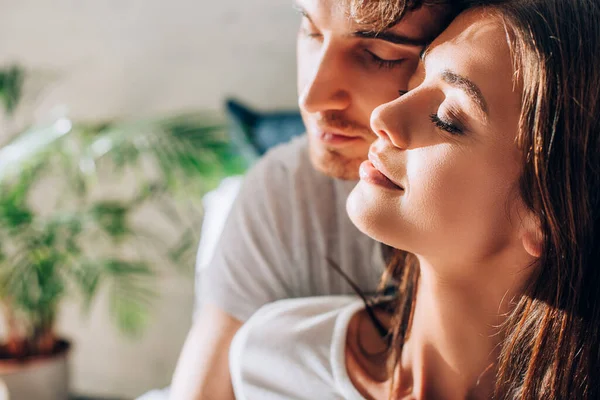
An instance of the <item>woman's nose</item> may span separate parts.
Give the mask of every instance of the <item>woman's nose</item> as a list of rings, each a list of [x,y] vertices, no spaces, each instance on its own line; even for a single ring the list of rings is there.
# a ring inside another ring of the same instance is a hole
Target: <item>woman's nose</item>
[[[370,122],[371,128],[376,135],[381,139],[390,143],[396,147],[405,149],[409,147],[410,143],[408,139],[407,130],[403,123],[406,118],[401,117],[405,114],[402,110],[403,106],[402,104],[403,100],[401,97],[390,102],[380,105],[372,112]]]
[[[425,84],[425,71],[423,63],[419,62],[418,66],[409,81],[408,92],[401,93],[399,97],[392,101],[379,106],[372,111],[370,122],[371,128],[380,139],[384,140],[401,149],[410,149],[431,144],[431,138],[427,115],[429,110],[436,108],[443,100],[436,89]]]
[[[419,61],[417,66],[408,83],[408,89],[409,91],[414,89],[423,83],[425,79],[425,69],[423,61]]]

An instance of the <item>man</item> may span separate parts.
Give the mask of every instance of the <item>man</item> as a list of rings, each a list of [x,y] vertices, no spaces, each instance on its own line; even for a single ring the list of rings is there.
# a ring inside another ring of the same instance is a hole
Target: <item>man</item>
[[[213,260],[202,280],[201,294],[204,302],[186,341],[172,384],[171,400],[199,399],[210,400],[233,398],[228,366],[228,348],[237,330],[261,305],[280,299],[294,297],[354,293],[340,274],[330,267],[330,261],[336,264],[365,292],[374,292],[385,265],[380,245],[362,234],[352,225],[346,214],[345,201],[356,180],[360,163],[366,159],[369,147],[376,137],[370,128],[370,114],[375,107],[405,93],[423,46],[441,31],[456,11],[438,0],[422,6],[420,1],[410,1],[408,6],[401,0],[297,0],[297,6],[302,16],[297,45],[299,103],[308,136],[271,151],[249,172],[228,220]]]

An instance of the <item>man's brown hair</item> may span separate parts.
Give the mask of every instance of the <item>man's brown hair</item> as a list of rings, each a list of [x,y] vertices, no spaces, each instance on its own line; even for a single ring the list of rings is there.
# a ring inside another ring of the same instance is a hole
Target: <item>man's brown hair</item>
[[[444,6],[449,7],[451,14],[450,19],[460,12],[463,7],[462,2],[458,1],[444,0],[350,0],[350,17],[356,22],[362,25],[368,25],[372,30],[381,31],[387,29],[396,24],[403,18],[406,13],[420,8],[424,6]]]

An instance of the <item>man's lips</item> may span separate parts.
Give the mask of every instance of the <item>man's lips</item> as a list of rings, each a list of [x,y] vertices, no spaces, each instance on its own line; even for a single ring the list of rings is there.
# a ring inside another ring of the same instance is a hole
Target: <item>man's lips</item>
[[[322,129],[318,128],[317,131],[322,134],[326,134],[331,135],[340,136],[348,138],[358,138],[364,136],[360,134],[352,132],[347,132],[342,130],[338,130],[329,128]]]
[[[315,133],[317,138],[321,141],[328,145],[341,145],[353,143],[359,141],[364,140],[361,136],[348,134],[337,131],[321,131],[317,130]]]
[[[368,154],[368,159],[375,169],[380,173],[395,186],[399,189],[404,190],[404,188],[401,184],[394,180],[390,177],[391,175],[376,153],[370,152]]]
[[[360,128],[356,126],[340,127],[336,127],[325,125],[315,124],[313,130],[317,137],[340,137],[346,139],[360,139],[375,138],[374,133],[370,129],[364,128]]]

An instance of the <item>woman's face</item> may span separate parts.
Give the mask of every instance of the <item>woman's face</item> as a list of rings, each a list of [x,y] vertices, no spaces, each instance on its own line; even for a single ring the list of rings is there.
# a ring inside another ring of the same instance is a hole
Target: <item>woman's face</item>
[[[521,171],[521,154],[516,144],[520,105],[521,89],[514,84],[512,63],[504,29],[500,21],[479,9],[461,14],[426,50],[408,93],[375,109],[371,118],[371,126],[378,137],[370,148],[369,159],[360,166],[360,181],[349,197],[347,206],[351,219],[363,232],[384,243],[416,254],[453,263],[480,262],[514,249],[520,242],[520,223],[525,209],[519,196],[518,183]]]

